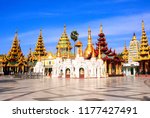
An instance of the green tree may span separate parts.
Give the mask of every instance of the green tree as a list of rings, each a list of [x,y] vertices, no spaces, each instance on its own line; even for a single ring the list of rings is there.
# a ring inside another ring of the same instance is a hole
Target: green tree
[[[78,33],[75,29],[74,31],[72,31],[70,36],[71,38],[74,42],[74,57],[75,55],[75,43],[78,39],[79,34]]]

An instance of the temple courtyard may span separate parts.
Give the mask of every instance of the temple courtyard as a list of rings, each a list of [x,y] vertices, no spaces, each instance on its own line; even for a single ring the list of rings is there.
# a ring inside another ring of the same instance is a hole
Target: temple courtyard
[[[42,77],[38,77],[33,79],[29,79],[23,78],[24,79],[16,78],[15,78],[11,76],[0,76],[0,100],[5,101],[34,101],[32,100],[41,101],[150,101],[150,77],[140,76],[142,77],[119,77],[101,78],[95,79],[97,78],[87,79],[66,79],[56,78]]]

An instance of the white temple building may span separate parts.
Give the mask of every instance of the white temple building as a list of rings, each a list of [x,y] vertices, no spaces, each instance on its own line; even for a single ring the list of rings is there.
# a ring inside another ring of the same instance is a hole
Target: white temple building
[[[40,75],[44,75],[45,69],[45,68],[42,62],[40,61],[38,61],[35,66],[33,72]]]
[[[139,62],[135,62],[134,59],[134,58],[138,58],[139,43],[137,39],[136,41],[136,37],[135,32],[131,41],[130,40],[129,52],[128,59],[128,63],[124,63],[123,66],[123,73],[127,76],[131,76],[131,75],[135,76],[136,73],[138,73]]]
[[[102,24],[100,27],[100,34],[98,34],[98,43],[96,43],[97,46],[95,50],[93,43],[92,44],[91,30],[92,29],[88,28],[88,32],[87,45],[85,50],[83,52],[82,48],[83,44],[78,40],[75,44],[75,46],[77,50],[75,54],[72,54],[71,51],[72,48],[71,43],[66,32],[66,26],[64,26],[64,31],[61,36],[56,47],[57,50],[56,55],[51,55],[52,57],[50,58],[44,57],[41,62],[39,61],[34,68],[34,72],[37,73],[39,72],[45,74],[43,75],[47,75],[47,73],[46,69],[48,68],[49,76],[53,78],[98,78],[102,78],[110,76],[118,76],[122,75],[121,68],[121,62],[119,58],[117,56],[115,52],[110,49],[108,49],[108,44],[107,44],[105,36],[102,29]]]
[[[90,59],[85,59],[83,55],[82,47],[82,43],[79,41],[78,41],[75,46],[77,47],[77,50],[76,57],[72,59],[70,56],[70,48],[68,45],[68,49],[64,49],[69,51],[66,54],[66,58],[62,58],[61,54],[62,54],[61,46],[58,45],[57,56],[55,60],[54,59],[54,64],[52,68],[52,78],[58,77],[65,78],[95,78],[106,77],[107,75],[106,64],[102,59],[100,49],[99,47],[99,53],[98,58],[95,57],[94,48],[92,48],[92,58]],[[89,28],[88,33],[88,45],[89,47],[93,46],[92,44],[91,31]],[[64,38],[68,38],[67,36],[63,34],[61,38],[63,38],[64,35],[66,37]],[[60,44],[60,43],[61,42],[57,43]],[[69,42],[68,44],[70,44]]]
[[[55,64],[53,66],[52,77],[56,77],[69,78],[95,78],[106,77],[106,68],[105,64],[102,59],[97,59],[94,57],[89,60],[84,59],[84,57],[80,57],[79,55],[74,59],[70,59],[70,58],[62,60],[62,58],[58,57],[55,59]]]

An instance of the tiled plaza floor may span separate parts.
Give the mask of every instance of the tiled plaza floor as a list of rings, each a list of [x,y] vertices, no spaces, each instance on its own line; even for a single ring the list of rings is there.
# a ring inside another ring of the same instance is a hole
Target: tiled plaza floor
[[[80,100],[87,101],[118,101],[139,101],[143,100],[146,101],[150,101],[150,79],[141,77],[136,78],[130,77],[129,78],[123,77],[102,78],[98,79],[64,79],[56,78],[50,79],[52,78],[31,79],[26,79],[20,80],[22,79],[6,78],[0,77],[0,100],[9,101],[9,100],[20,101],[18,100],[25,101],[33,100],[42,101],[72,101],[76,101]]]

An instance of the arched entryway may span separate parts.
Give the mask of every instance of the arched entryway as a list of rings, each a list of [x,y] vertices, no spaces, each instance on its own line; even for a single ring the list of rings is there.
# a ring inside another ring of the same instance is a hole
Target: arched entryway
[[[131,69],[131,75],[134,75],[134,70],[132,66]]]
[[[70,69],[68,67],[65,72],[66,78],[70,78]]]
[[[84,68],[80,68],[79,71],[79,78],[83,79],[84,77]]]

